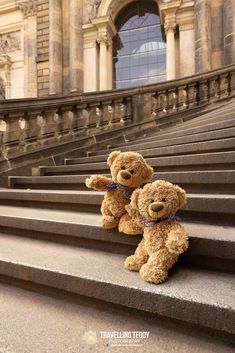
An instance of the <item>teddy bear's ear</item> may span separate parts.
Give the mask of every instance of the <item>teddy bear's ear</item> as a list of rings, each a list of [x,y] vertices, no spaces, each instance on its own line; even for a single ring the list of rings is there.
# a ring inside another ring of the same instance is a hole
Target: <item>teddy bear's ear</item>
[[[181,188],[177,185],[174,185],[176,191],[179,199],[179,208],[183,207],[186,203],[187,198],[186,196],[186,192]]]
[[[131,200],[130,205],[133,209],[138,209],[138,199],[141,189],[138,189],[134,190],[134,191],[131,196]]]
[[[107,163],[110,167],[111,166],[116,158],[120,155],[121,152],[119,151],[113,151],[113,153],[112,151],[108,157],[107,162]]]
[[[151,166],[147,164],[146,176],[146,180],[148,180],[152,178],[153,176],[154,171],[152,167]]]

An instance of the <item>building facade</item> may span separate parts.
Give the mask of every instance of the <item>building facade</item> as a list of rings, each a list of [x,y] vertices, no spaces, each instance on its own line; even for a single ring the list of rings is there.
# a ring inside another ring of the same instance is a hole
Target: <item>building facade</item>
[[[68,94],[75,92],[88,92],[130,87],[170,80],[212,70],[235,62],[235,0],[77,0],[0,0],[0,99],[31,97]]]

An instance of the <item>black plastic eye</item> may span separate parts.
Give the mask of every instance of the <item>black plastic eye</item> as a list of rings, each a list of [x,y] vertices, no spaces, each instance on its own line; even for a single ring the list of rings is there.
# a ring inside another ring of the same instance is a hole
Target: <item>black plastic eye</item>
[[[125,166],[122,166],[121,169],[125,170]]]
[[[165,202],[166,202],[166,198],[164,198],[160,201]]]
[[[133,175],[134,174],[134,170],[132,170],[129,172]]]
[[[153,203],[154,201],[154,199],[150,199],[150,203]]]

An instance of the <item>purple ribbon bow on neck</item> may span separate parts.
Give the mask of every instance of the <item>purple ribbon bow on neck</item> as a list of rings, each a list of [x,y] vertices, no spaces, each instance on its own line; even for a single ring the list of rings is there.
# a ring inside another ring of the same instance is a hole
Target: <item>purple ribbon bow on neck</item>
[[[175,220],[177,221],[181,221],[181,219],[174,214],[172,213],[170,214],[166,217],[154,220],[150,219],[143,219],[142,222],[146,227],[153,227],[154,225],[159,223],[163,221],[169,221],[167,222]]]
[[[106,184],[106,188],[107,186],[108,190],[114,190],[118,189],[122,190],[124,195],[128,198],[131,196],[131,189],[128,187],[116,182],[113,182]]]

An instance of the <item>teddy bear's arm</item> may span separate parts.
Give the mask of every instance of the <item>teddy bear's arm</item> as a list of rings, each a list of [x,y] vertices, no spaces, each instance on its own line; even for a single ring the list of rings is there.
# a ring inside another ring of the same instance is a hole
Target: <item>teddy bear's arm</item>
[[[96,190],[100,190],[104,191],[108,189],[106,185],[112,182],[112,179],[101,175],[95,175],[88,178],[86,179],[85,183],[88,188],[91,188]]]
[[[188,247],[188,236],[184,228],[179,224],[175,223],[172,228],[168,235],[166,242],[166,246],[170,253],[175,254],[180,254],[184,252]]]

